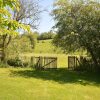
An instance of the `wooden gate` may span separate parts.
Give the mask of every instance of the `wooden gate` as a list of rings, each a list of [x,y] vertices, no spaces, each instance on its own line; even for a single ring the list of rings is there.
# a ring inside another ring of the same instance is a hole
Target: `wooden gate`
[[[38,69],[46,69],[57,68],[57,57],[31,57],[31,64],[35,65],[35,68]]]
[[[73,70],[78,66],[80,65],[80,59],[78,57],[74,56],[68,56],[68,69]]]
[[[57,68],[57,57],[44,57],[44,63],[43,67],[46,68]]]

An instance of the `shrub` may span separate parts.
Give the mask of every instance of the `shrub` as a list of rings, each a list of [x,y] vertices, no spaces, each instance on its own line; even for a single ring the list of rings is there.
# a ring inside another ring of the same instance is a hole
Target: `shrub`
[[[6,62],[11,66],[18,67],[27,67],[28,66],[28,62],[23,62],[22,60],[17,57],[14,59],[10,59]]]
[[[83,58],[80,65],[79,66],[75,68],[75,70],[82,71],[95,71],[96,69],[94,66],[94,64],[92,60],[90,59]]]

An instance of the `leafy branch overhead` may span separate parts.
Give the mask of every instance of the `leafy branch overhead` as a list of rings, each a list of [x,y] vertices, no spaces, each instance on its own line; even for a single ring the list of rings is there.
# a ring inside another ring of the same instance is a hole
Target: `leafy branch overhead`
[[[30,27],[27,25],[22,24],[17,21],[12,19],[12,16],[10,12],[7,8],[11,7],[9,8],[12,8],[9,10],[15,10],[13,9],[17,7],[17,9],[18,11],[20,6],[19,5],[19,1],[17,0],[1,0],[0,3],[1,4],[0,7],[0,35],[8,34],[9,35],[17,35],[18,34],[17,30],[20,28],[24,29],[25,30],[30,31]]]

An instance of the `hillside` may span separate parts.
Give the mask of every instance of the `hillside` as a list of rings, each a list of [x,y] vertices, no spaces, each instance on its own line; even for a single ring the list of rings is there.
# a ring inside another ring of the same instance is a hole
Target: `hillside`
[[[34,50],[34,53],[63,53],[61,49],[60,51],[60,48],[56,48],[52,43],[52,39],[48,39],[50,40],[38,40],[36,44],[36,46]]]
[[[52,39],[49,39],[49,40],[39,40],[37,41],[34,51],[32,52],[41,54],[40,53],[49,53],[49,54],[64,54],[64,51],[61,50],[61,49],[54,46],[52,43]],[[86,54],[86,52],[84,52],[83,50],[77,51],[77,52],[74,52],[74,53],[72,52],[72,53],[70,53],[70,54],[75,54],[75,55],[83,55],[83,54]],[[68,54],[69,54],[69,53]]]

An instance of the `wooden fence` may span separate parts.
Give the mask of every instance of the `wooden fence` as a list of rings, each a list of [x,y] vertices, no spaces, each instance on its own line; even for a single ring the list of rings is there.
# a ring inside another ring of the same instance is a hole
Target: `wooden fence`
[[[79,56],[81,57],[73,56],[68,56],[68,69],[72,70],[81,68],[82,71],[82,69],[85,70],[94,70],[93,61],[92,62],[90,57]]]
[[[29,56],[22,56],[20,57],[19,57],[22,62],[24,63],[25,62],[26,63],[27,62],[29,67],[30,66],[37,68],[35,69],[48,69],[57,68],[57,62],[58,58],[56,57],[43,57],[39,56],[41,57]],[[79,67],[80,66],[84,67],[82,68],[86,68],[86,66],[89,70],[93,70],[93,66],[91,65],[93,65],[93,61],[90,61],[91,59],[87,57],[83,56],[77,56],[79,57],[75,56],[68,56],[68,61],[67,60],[66,58],[66,62],[69,62],[68,63],[68,67],[66,64],[66,68],[71,69],[69,70],[73,70]],[[10,58],[13,59],[15,58],[11,56]]]
[[[77,62],[76,56],[68,56],[68,69],[73,70],[77,67],[78,63]]]
[[[27,61],[28,62],[32,65],[34,65],[35,68],[40,69],[46,69],[57,68],[57,57],[35,57],[31,56],[33,57],[28,58],[30,57],[26,58],[28,57],[22,57],[23,61]]]

